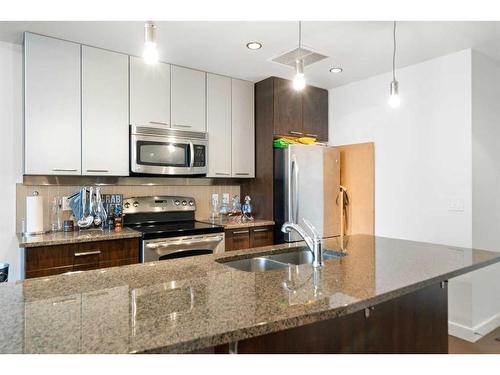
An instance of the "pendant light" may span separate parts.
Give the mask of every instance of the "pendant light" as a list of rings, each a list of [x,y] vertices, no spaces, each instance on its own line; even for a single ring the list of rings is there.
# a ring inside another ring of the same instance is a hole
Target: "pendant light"
[[[303,60],[301,54],[301,21],[299,21],[299,31],[298,35],[299,49],[299,54],[295,62],[296,64],[295,69],[296,73],[293,82],[293,86],[295,90],[299,91],[305,88],[306,84],[306,82],[304,74],[304,65]]]
[[[388,103],[391,108],[395,108],[399,107],[401,100],[399,96],[399,91],[398,82],[395,76],[395,69],[396,47],[396,20],[393,23],[393,51],[392,68],[393,78],[390,84],[390,94]]]
[[[158,53],[156,41],[157,37],[156,32],[156,25],[152,22],[146,22],[144,28],[144,43],[143,58],[146,63],[150,64],[154,64],[158,62],[159,55]]]

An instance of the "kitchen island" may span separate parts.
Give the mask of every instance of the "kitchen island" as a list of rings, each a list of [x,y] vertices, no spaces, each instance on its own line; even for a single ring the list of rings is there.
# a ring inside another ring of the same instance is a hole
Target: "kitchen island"
[[[324,261],[324,266],[316,271],[308,264],[257,272],[245,272],[223,264],[236,259],[290,252],[304,244],[285,244],[215,255],[210,255],[95,270],[28,280],[0,285],[0,353],[149,353],[210,352],[266,353],[277,352],[326,353],[412,352],[447,353],[447,280],[451,278],[500,261],[500,253],[361,235],[347,237],[344,249],[347,255]],[[338,239],[325,241],[325,248],[340,251]]]

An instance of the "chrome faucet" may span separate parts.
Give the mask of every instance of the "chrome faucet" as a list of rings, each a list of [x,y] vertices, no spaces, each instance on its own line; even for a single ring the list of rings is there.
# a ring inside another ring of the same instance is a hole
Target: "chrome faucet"
[[[288,233],[294,230],[301,236],[306,243],[309,249],[313,255],[313,267],[318,268],[323,265],[322,248],[321,238],[320,236],[312,224],[308,220],[304,219],[302,220],[311,233],[310,235],[299,225],[295,223],[289,222],[285,222],[280,230],[285,233]]]

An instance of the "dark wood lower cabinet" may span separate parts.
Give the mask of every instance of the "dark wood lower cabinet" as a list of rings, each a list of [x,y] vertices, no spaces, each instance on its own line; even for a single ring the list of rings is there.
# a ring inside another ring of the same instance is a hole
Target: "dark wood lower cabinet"
[[[32,247],[25,249],[25,277],[30,278],[54,275],[74,271],[80,271],[138,263],[139,261],[139,241],[136,237],[132,239],[125,239],[91,242],[63,245]]]
[[[415,353],[444,354],[448,352],[447,283],[443,287],[439,283],[374,306],[368,310],[368,314],[363,310],[344,316],[270,334],[239,341],[236,346],[237,352],[242,354],[273,353],[374,353]],[[229,353],[229,345],[222,345],[211,349],[216,353]]]
[[[274,243],[273,226],[260,226],[258,227],[253,227],[233,229],[229,229],[225,231],[225,251],[231,251],[251,248],[271,245]]]

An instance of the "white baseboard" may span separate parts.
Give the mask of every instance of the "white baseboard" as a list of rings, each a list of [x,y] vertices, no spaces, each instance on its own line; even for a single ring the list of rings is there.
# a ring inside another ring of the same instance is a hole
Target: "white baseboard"
[[[500,312],[490,318],[484,321],[478,325],[474,327],[470,327],[466,326],[448,320],[448,332],[449,334],[464,340],[471,342],[475,342],[495,329],[500,326]]]

